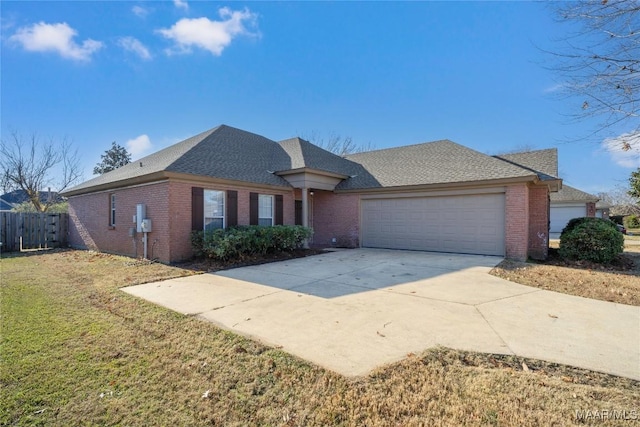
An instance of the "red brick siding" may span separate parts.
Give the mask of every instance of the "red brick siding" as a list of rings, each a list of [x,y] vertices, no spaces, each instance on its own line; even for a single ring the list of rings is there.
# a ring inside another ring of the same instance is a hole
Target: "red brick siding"
[[[191,221],[192,203],[191,198],[192,196],[191,185],[180,183],[170,182],[169,200],[170,222],[170,239],[171,243],[169,261],[176,261],[185,260],[192,257],[192,252],[190,236],[192,229]]]
[[[588,202],[586,205],[586,213],[587,217],[595,217],[596,213],[596,203],[594,202]]]
[[[152,220],[153,231],[148,234],[148,257],[157,259],[163,262],[173,262],[190,258],[192,254],[190,238],[191,228],[191,187],[196,186],[216,190],[238,190],[238,220],[240,225],[249,225],[249,192],[256,192],[263,194],[283,194],[283,216],[284,224],[292,225],[294,221],[294,202],[292,190],[270,190],[219,185],[207,185],[172,181],[142,186],[71,197],[69,201],[70,225],[70,244],[74,247],[84,248],[136,257],[143,257],[142,233],[137,233],[135,240],[128,236],[129,228],[135,226],[131,220],[136,211],[136,204],[145,203],[147,216]],[[116,195],[116,227],[109,227],[109,197],[112,193]]]
[[[355,194],[337,194],[327,191],[315,190],[314,196],[310,196],[312,205],[310,211],[311,218],[310,225],[314,230],[312,245],[321,246],[359,247],[359,195]],[[332,238],[336,238],[336,244],[332,243]]]
[[[253,188],[241,188],[226,185],[178,182],[171,182],[170,189],[171,233],[171,261],[177,261],[187,259],[192,256],[190,237],[191,229],[191,188],[195,186],[213,190],[238,190],[238,225],[249,225],[249,193],[254,192],[261,194],[283,194],[283,224],[288,225],[293,225],[295,212],[293,190],[278,191]]]
[[[528,255],[529,221],[529,188],[525,185],[518,185],[516,186],[509,186],[506,188],[505,201],[505,241],[505,249],[507,258],[519,260],[526,260]]]
[[[528,256],[534,259],[546,259],[548,254],[549,240],[549,191],[547,187],[529,187],[529,233]]]
[[[137,233],[135,238],[129,237],[129,229],[136,226],[132,220],[136,212],[136,205],[143,202],[146,206],[146,214],[152,221],[152,232],[148,233],[148,257],[163,260],[169,260],[169,231],[167,203],[169,183],[165,182],[143,186],[77,196],[69,197],[70,229],[70,244],[75,247],[85,248],[135,257],[143,256],[142,233]],[[116,223],[114,228],[109,226],[110,194],[115,194],[116,200]]]

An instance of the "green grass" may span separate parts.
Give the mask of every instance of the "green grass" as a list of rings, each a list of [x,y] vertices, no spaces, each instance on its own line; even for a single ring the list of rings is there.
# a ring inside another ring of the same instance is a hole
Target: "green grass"
[[[0,259],[0,362],[0,425],[36,426],[115,425],[374,425],[565,425],[573,422],[575,410],[599,408],[638,410],[640,383],[629,380],[527,359],[530,372],[522,371],[523,359],[435,349],[379,369],[364,378],[347,379],[277,350],[222,330],[197,318],[184,316],[139,300],[119,290],[121,286],[191,274],[187,271],[156,264],[138,263],[126,258],[76,251],[52,251],[41,254],[11,256]],[[611,420],[597,425],[616,425]]]

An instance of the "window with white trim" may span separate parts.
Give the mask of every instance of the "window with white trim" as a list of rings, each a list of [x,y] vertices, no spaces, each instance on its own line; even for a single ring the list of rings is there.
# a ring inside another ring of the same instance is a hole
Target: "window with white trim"
[[[116,198],[115,194],[110,194],[110,199],[109,220],[109,225],[114,228],[116,221]]]
[[[258,224],[261,226],[273,226],[274,210],[274,195],[259,195],[258,200]]]
[[[208,190],[204,190],[203,194],[204,216],[204,230],[212,230],[225,228],[225,191]]]

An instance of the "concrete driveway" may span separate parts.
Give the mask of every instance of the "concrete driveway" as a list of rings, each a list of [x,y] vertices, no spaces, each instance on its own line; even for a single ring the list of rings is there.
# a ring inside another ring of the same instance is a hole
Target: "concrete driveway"
[[[524,356],[591,369],[640,380],[640,308],[565,295],[516,284],[487,274],[502,259],[497,257],[373,249],[340,250],[317,256],[127,287],[124,291],[179,312],[197,316],[227,329],[253,338],[345,375],[362,375],[381,365],[402,359],[409,353],[417,353],[437,345],[464,350]]]

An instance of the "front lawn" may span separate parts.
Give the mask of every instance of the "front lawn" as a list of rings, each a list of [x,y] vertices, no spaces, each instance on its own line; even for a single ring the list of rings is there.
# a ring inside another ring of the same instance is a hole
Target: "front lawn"
[[[188,270],[97,253],[59,250],[35,254],[4,254],[0,264],[0,363],[0,425],[112,425],[135,426],[160,425],[359,425],[378,426],[401,425],[510,425],[529,426],[574,424],[577,412],[590,416],[593,425],[629,425],[629,421],[593,418],[593,411],[640,411],[640,382],[534,360],[455,351],[441,348],[409,356],[403,361],[380,369],[365,377],[350,379],[330,372],[277,350],[222,330],[195,317],[183,316],[120,292],[119,287],[194,273]]]

